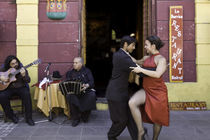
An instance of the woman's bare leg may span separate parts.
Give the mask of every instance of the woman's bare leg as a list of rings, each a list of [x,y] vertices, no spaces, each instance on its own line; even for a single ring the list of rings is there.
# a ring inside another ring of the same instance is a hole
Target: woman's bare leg
[[[160,133],[162,126],[158,124],[153,124],[153,139],[151,140],[158,140],[158,137]]]
[[[141,90],[137,91],[131,98],[129,101],[129,106],[133,117],[136,123],[138,130],[138,140],[141,140],[141,138],[144,133],[144,129],[142,124],[142,120],[141,113],[139,107],[140,105],[145,103],[145,99],[146,97],[145,92],[142,88]]]

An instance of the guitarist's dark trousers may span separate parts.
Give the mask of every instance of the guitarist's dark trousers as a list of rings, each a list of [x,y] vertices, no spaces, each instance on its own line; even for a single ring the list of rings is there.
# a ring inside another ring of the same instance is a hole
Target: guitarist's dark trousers
[[[21,87],[19,88],[9,88],[3,91],[0,91],[0,104],[1,104],[4,111],[7,117],[10,118],[14,115],[13,112],[13,111],[10,104],[10,100],[9,100],[11,96],[16,95],[20,96],[25,109],[25,118],[27,119],[31,119],[32,117],[32,109],[31,96],[28,88],[26,87]]]

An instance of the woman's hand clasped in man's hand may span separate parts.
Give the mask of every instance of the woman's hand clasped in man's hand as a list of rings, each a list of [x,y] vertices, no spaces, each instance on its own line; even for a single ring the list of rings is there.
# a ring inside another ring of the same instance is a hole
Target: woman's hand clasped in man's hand
[[[141,72],[142,68],[137,64],[136,63],[137,67],[128,67],[133,70],[132,71],[132,72],[139,73]]]

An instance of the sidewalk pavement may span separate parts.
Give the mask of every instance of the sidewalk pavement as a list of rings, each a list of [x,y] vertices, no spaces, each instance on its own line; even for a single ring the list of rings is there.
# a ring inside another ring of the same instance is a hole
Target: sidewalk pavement
[[[4,123],[2,117],[0,120],[0,140],[107,140],[107,133],[111,125],[108,109],[104,111],[96,110],[92,112],[88,123],[81,123],[76,127],[71,127],[71,120],[68,120],[66,116],[60,114],[53,119],[52,121],[48,121],[46,117],[41,113],[37,111],[33,113],[33,117],[36,122],[39,121],[46,120],[46,122],[37,123],[35,126],[28,126],[25,122],[23,118],[19,114],[20,121],[18,124],[8,123]],[[163,127],[160,135],[159,140],[210,140],[210,111],[170,111],[170,127]],[[122,134],[118,138],[118,140],[131,140],[127,129],[125,129]],[[148,135],[145,140],[152,140],[152,124],[144,124],[148,129]]]

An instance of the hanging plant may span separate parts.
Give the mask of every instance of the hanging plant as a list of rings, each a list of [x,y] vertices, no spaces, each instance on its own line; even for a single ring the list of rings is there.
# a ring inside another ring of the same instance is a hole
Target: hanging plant
[[[63,19],[65,18],[67,14],[66,9],[67,9],[66,0],[47,0],[47,13],[46,13],[48,18],[53,19]]]

